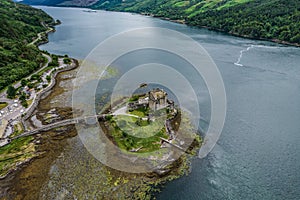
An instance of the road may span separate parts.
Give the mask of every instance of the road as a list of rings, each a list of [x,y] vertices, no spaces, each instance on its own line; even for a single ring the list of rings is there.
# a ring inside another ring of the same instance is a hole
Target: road
[[[42,34],[48,34],[48,33],[53,31],[53,29],[48,27],[47,26],[48,30],[44,32],[42,32],[37,34],[38,37],[30,43],[27,45],[33,45],[39,41],[40,40],[42,40]]]
[[[48,65],[51,61],[52,63],[52,57],[46,54],[42,53],[42,54],[47,60],[47,61],[39,70],[28,76],[23,79],[27,79],[30,78],[33,74],[37,74],[38,73],[47,67],[48,67]],[[10,99],[7,99],[6,96],[6,91],[2,91],[0,94],[0,101],[4,100],[3,101],[6,99],[7,101],[4,102],[10,101]],[[21,81],[19,81],[17,82],[12,85],[16,88],[20,87],[21,85]]]
[[[39,128],[32,130],[27,131],[11,139],[12,140],[19,138],[28,136],[35,135],[43,131],[45,131],[56,128],[68,125],[76,124],[80,122],[89,123],[90,123],[90,118],[91,120],[92,118],[95,123],[94,119],[98,119],[104,118],[109,115],[112,115],[110,114],[98,114],[100,115],[95,115],[79,117],[71,119],[68,119],[52,123],[52,124],[45,125]]]
[[[12,119],[13,120],[17,118],[22,115],[22,113],[26,112],[30,107],[26,109],[22,106],[21,106],[17,100],[8,99],[6,96],[6,91],[3,91],[0,95],[0,102],[7,102],[8,104],[8,106],[0,111],[0,121],[1,119],[5,119],[8,121]],[[26,77],[26,79],[30,78],[33,74],[37,74],[38,73],[47,67],[50,62],[52,62],[52,57],[46,54],[42,54],[47,60],[47,61],[39,70],[32,74]],[[16,88],[20,87],[21,85],[21,81],[19,81],[12,85]],[[34,92],[32,92],[30,99],[33,99],[33,103],[35,101],[36,93]],[[32,102],[31,106],[33,104]]]

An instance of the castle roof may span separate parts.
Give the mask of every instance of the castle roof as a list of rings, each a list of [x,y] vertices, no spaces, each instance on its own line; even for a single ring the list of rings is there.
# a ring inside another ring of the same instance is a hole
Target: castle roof
[[[165,98],[167,95],[167,93],[161,89],[157,88],[149,92],[149,98],[152,100],[156,100],[154,101],[159,100]]]

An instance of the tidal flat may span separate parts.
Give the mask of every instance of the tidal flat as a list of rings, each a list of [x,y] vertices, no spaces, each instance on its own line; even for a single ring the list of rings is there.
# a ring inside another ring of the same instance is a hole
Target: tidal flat
[[[190,160],[193,154],[185,154],[169,166],[171,170],[167,173],[163,174],[151,173],[139,174],[127,173],[112,169],[104,165],[92,156],[85,148],[78,135],[74,125],[70,125],[63,127],[54,129],[50,131],[43,132],[34,137],[33,143],[35,143],[36,153],[38,156],[15,171],[9,174],[6,178],[1,181],[2,199],[89,199],[94,198],[99,199],[103,198],[116,199],[150,199],[154,198],[154,194],[159,191],[165,182],[173,180],[189,173],[190,167]],[[26,121],[27,125],[34,128],[39,123],[46,124],[52,123],[56,121],[68,119],[73,117],[72,106],[72,99],[73,81],[76,76],[77,69],[60,73],[57,77],[57,83],[54,87],[40,102],[32,117]],[[197,150],[200,144],[200,140],[196,140],[192,145],[192,149]],[[39,122],[37,124],[34,120]]]

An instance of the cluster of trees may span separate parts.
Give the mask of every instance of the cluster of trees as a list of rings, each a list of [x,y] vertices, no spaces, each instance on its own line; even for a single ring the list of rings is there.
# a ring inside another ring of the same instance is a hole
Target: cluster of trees
[[[10,85],[9,87],[8,85],[7,93],[7,97],[11,99],[15,98],[17,91],[14,87]]]
[[[68,57],[67,55],[66,55],[63,60],[64,64],[71,64],[72,60],[69,58]]]
[[[217,0],[212,0],[208,1],[204,0],[190,0],[186,1],[178,0],[128,0],[124,1],[120,0],[101,0],[92,7],[95,9],[102,9],[120,11],[134,12],[155,15],[153,16],[168,18],[175,20],[184,20],[187,24],[195,26],[205,27],[234,34],[253,38],[268,39],[272,39],[289,42],[290,43],[300,44],[300,0],[225,0],[221,1]]]
[[[47,30],[44,24],[50,24],[54,23],[53,19],[44,12],[26,5],[19,4],[9,0],[0,0],[0,11],[1,15],[0,22],[0,91],[14,82],[19,80],[28,75],[40,67],[40,64],[44,62],[45,60],[38,48],[32,45],[28,45],[37,35],[37,33]]]
[[[19,97],[19,99],[21,103],[21,105],[25,107],[26,109],[28,106],[26,93],[25,95],[25,92],[19,92],[18,89],[14,88],[13,86],[9,85],[7,91],[7,97],[11,99],[14,99],[18,93]]]
[[[255,38],[276,39],[287,42],[300,44],[300,0],[291,0],[287,1],[283,0],[270,0],[266,1],[260,0],[254,0],[243,4],[238,4],[232,7],[219,10],[212,10],[197,15],[189,19],[189,23],[193,25],[208,26],[212,28],[239,35]]]

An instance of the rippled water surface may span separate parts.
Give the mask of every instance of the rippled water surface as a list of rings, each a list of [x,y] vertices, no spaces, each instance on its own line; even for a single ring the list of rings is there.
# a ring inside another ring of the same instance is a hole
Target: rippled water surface
[[[82,60],[100,42],[113,35],[133,28],[150,27],[163,27],[179,31],[188,35],[200,43],[209,53],[219,68],[225,84],[228,103],[225,126],[217,145],[207,158],[201,160],[195,159],[192,165],[192,173],[188,176],[167,184],[163,190],[156,198],[161,199],[276,199],[300,199],[300,112],[300,52],[299,48],[283,46],[272,43],[238,38],[206,30],[189,27],[149,17],[124,13],[109,12],[99,11],[95,13],[84,12],[80,9],[74,8],[63,8],[39,7],[54,17],[62,21],[62,25],[58,26],[56,32],[49,35],[50,42],[42,46],[41,48],[57,54],[66,54]],[[201,96],[202,89],[199,89],[200,102],[204,121],[209,121],[209,108],[210,103],[208,95]],[[142,61],[148,61],[147,53],[140,52],[139,56],[135,55],[135,59]],[[166,56],[159,56],[158,54],[154,56],[158,61],[165,62]],[[199,87],[203,86],[199,82]]]

